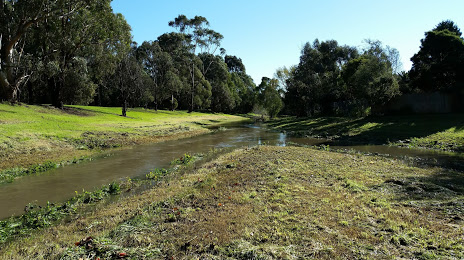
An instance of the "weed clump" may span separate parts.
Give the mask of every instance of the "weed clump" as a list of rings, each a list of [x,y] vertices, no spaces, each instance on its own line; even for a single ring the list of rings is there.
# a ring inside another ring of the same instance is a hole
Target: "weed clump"
[[[57,165],[56,163],[49,161],[46,162],[41,164],[37,164],[32,166],[28,168],[14,168],[5,170],[1,172],[0,173],[0,184],[6,182],[11,183],[16,177],[34,174],[44,172],[58,167],[58,163]]]
[[[181,157],[172,161],[171,164],[172,165],[186,165],[193,161],[194,160],[194,156],[191,155],[186,153]]]
[[[169,173],[168,170],[164,169],[155,169],[146,174],[146,178],[149,179],[157,181],[168,174]]]

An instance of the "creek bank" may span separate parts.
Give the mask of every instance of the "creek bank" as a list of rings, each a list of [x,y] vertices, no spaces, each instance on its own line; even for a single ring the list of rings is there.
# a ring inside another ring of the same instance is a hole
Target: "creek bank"
[[[285,132],[288,136],[302,137],[321,138],[326,140],[324,145],[339,146],[370,145],[387,145],[408,148],[419,148],[460,153],[464,152],[464,114],[441,114],[439,115],[384,116],[380,117],[373,116],[362,118],[330,117],[308,118],[284,117],[266,121],[266,125],[273,129]]]
[[[0,245],[13,241],[34,232],[63,223],[69,223],[98,210],[99,207],[104,207],[116,202],[121,199],[139,195],[145,191],[153,188],[164,182],[168,182],[175,174],[182,174],[186,171],[195,168],[197,164],[201,164],[211,160],[226,151],[222,149],[217,149],[204,154],[197,154],[193,155],[187,154],[171,162],[171,167],[167,169],[154,169],[147,173],[144,178],[131,179],[127,179],[110,183],[92,191],[87,191],[83,190],[80,194],[76,191],[74,196],[62,203],[52,203],[48,202],[44,207],[30,202],[24,209],[24,214],[18,216],[14,216],[0,221]]]
[[[113,149],[125,149],[137,145],[186,138],[211,132],[207,127],[227,123],[242,122],[249,119],[241,117],[219,114],[189,113],[182,111],[152,111],[144,109],[134,109],[128,114],[132,117],[124,118],[117,114],[120,108],[112,108],[77,106],[67,106],[64,110],[43,106],[31,106],[27,105],[15,106],[0,104],[1,113],[0,118],[0,183],[11,182],[16,178],[24,175],[42,172],[59,165],[64,165],[96,157]]]

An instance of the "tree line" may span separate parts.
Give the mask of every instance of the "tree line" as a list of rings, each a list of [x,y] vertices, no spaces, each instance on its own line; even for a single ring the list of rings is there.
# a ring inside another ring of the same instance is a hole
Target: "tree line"
[[[122,114],[126,115],[127,108],[138,106],[159,109],[207,110],[216,112],[245,113],[250,111],[259,104],[259,92],[251,77],[247,73],[241,58],[228,54],[220,46],[223,36],[210,28],[207,18],[196,16],[189,19],[184,15],[180,15],[168,23],[174,30],[161,35],[155,41],[147,41],[140,44],[132,42],[131,29],[122,15],[113,13],[109,0],[87,0],[83,1],[61,0],[2,0],[0,7],[0,44],[1,48],[0,63],[0,100],[13,102],[48,103],[60,108],[65,104],[74,104],[108,106],[122,106]]]
[[[302,49],[299,64],[291,67],[278,69],[273,78],[264,77],[257,86],[246,72],[245,66],[239,57],[228,55],[221,46],[222,34],[211,29],[208,20],[200,15],[192,18],[180,15],[167,23],[173,30],[159,36],[156,40],[139,44],[132,42],[131,29],[122,15],[114,13],[110,4],[112,0],[3,0],[0,7],[0,100],[36,104],[48,103],[58,107],[68,104],[111,106],[121,106],[124,117],[129,107],[144,107],[158,109],[223,112],[228,113],[247,113],[253,111],[268,114],[272,117],[280,113],[301,116],[330,115],[366,115],[402,93],[425,92],[429,91],[462,92],[464,81],[464,43],[459,28],[451,21],[443,21],[426,34],[421,43],[420,51],[411,58],[413,65],[409,72],[402,71],[398,51],[377,41],[367,40],[362,48],[340,45],[335,40],[307,42]]]
[[[464,95],[464,42],[460,30],[454,22],[447,20],[440,23],[430,31],[426,32],[418,53],[411,58],[413,64],[411,70],[407,72],[401,70],[398,51],[377,41],[367,40],[364,48],[360,49],[345,45],[341,46],[335,40],[321,41],[315,40],[312,44],[308,43],[302,49],[299,64],[288,69],[283,67],[277,71],[275,77],[280,80],[280,85],[285,106],[284,110],[286,114],[301,116],[328,115],[361,116],[370,114],[374,110],[382,106],[394,97],[404,94],[433,92],[437,91],[459,95]]]

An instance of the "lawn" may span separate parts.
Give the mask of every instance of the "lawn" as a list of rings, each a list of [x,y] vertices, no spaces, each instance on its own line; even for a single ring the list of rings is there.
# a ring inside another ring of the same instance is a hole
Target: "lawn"
[[[308,148],[259,146],[234,151],[202,165],[197,165],[186,171],[179,171],[159,180],[158,185],[142,194],[122,199],[112,204],[96,206],[98,210],[90,214],[77,216],[57,226],[34,232],[29,236],[5,245],[0,250],[0,258],[73,259],[85,258],[102,259],[128,258],[133,259],[325,259],[390,259],[394,258],[439,259],[443,258],[460,259],[464,258],[464,218],[464,177],[463,173],[437,168],[424,169],[410,166],[400,161],[381,157],[320,151]]]
[[[104,149],[185,137],[210,132],[204,126],[228,122],[236,122],[246,119],[241,117],[221,114],[191,113],[184,111],[157,111],[140,108],[128,110],[128,117],[120,116],[121,108],[116,108],[84,106],[67,106],[62,110],[47,106],[17,105],[0,104],[0,171],[6,169],[14,167],[28,167],[48,161],[58,162],[91,155],[96,151]]]

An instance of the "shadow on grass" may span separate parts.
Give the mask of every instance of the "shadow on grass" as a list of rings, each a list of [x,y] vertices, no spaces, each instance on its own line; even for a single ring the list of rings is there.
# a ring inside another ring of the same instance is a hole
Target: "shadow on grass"
[[[436,173],[430,176],[422,176],[418,177],[414,176],[409,176],[404,178],[392,179],[386,181],[382,184],[376,187],[377,188],[383,190],[387,190],[395,195],[397,201],[402,202],[407,202],[409,205],[422,207],[439,209],[448,215],[457,216],[461,216],[460,220],[464,220],[461,217],[464,216],[464,202],[462,199],[464,195],[464,173],[460,172],[442,169],[437,169]]]
[[[67,107],[65,106],[66,109],[68,109],[82,112],[83,113],[87,113],[91,115],[97,114],[101,114],[112,115],[122,117],[122,115],[120,114],[108,112],[97,110],[87,109],[83,108],[71,107]],[[130,113],[130,110],[128,110],[127,113]],[[130,117],[125,117],[128,118],[132,118]]]
[[[330,117],[314,118],[297,118],[291,117],[279,119],[268,123],[270,127],[276,128],[296,133],[303,133],[310,136],[328,137],[337,143],[334,145],[381,145],[408,139],[424,137],[455,127],[456,132],[464,130],[464,114],[436,114],[432,115],[422,115],[369,117],[357,119],[351,118]],[[457,150],[464,151],[462,144]]]
[[[13,111],[1,110],[0,108],[0,113],[8,113],[15,114],[18,112]]]

